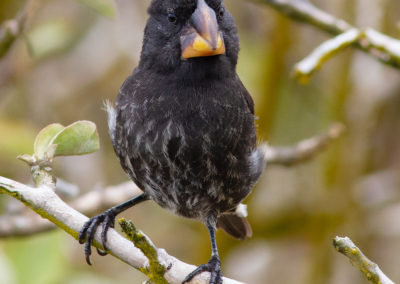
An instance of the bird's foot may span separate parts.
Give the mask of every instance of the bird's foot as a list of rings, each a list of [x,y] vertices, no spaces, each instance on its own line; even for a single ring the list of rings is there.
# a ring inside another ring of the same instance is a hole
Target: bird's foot
[[[201,265],[198,267],[186,277],[182,283],[183,284],[190,282],[195,276],[203,272],[207,271],[211,273],[210,277],[210,281],[209,284],[222,284],[222,278],[221,263],[219,257],[215,256],[212,256],[208,263]]]
[[[91,264],[90,258],[91,252],[91,245],[95,235],[96,230],[102,222],[102,226],[101,239],[102,245],[105,251],[102,251],[96,248],[99,255],[103,256],[107,254],[106,249],[107,251],[106,241],[107,243],[107,232],[109,228],[114,228],[115,214],[112,208],[96,216],[89,219],[84,225],[79,233],[78,239],[81,244],[85,243],[84,251],[85,255],[86,261],[90,266]]]

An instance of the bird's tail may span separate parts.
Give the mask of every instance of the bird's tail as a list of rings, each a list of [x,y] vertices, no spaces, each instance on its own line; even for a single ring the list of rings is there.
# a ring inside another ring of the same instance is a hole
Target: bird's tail
[[[237,239],[243,240],[247,238],[252,236],[252,230],[250,225],[246,218],[247,214],[245,205],[240,204],[235,212],[226,213],[218,217],[217,222],[217,228],[223,229],[226,233]]]

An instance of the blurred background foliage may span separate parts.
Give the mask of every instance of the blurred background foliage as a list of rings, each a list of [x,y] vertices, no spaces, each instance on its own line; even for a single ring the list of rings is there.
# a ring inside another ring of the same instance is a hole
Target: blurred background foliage
[[[400,70],[393,69],[360,52],[349,49],[330,61],[313,77],[308,85],[300,85],[290,76],[293,65],[330,36],[307,25],[294,22],[265,6],[239,0],[225,0],[226,4],[236,19],[241,39],[241,49],[238,73],[256,101],[257,122],[260,141],[267,141],[272,145],[288,145],[322,132],[335,120],[347,126],[346,134],[313,160],[290,168],[269,166],[247,201],[254,237],[243,242],[235,241],[220,231],[217,236],[225,275],[249,283],[366,283],[365,277],[331,247],[334,235],[347,235],[395,281],[400,281],[400,126]],[[56,175],[79,186],[82,192],[98,190],[107,185],[120,183],[127,179],[120,167],[108,138],[105,115],[102,106],[104,99],[114,101],[120,86],[138,62],[149,0],[51,0],[38,1],[34,12],[28,19],[26,31],[0,63],[0,175],[30,184],[30,170],[14,157],[24,153],[32,153],[34,136],[43,127],[54,122],[66,125],[81,119],[92,120],[97,124],[101,139],[101,150],[88,156],[60,158],[55,163]],[[112,257],[93,257],[94,266],[90,267],[85,264],[82,245],[63,232],[58,230],[29,237],[0,239],[0,284],[15,284],[140,283],[146,279],[142,274]],[[202,224],[173,216],[149,201],[122,214],[149,235],[157,246],[165,248],[171,254],[187,262],[198,264],[207,261],[210,253],[208,234]],[[400,37],[400,2],[396,0],[314,0],[317,6],[360,27],[372,27],[396,38]],[[0,22],[14,17],[25,4],[24,0],[1,0],[0,5]],[[18,205],[7,197],[0,196],[0,213],[14,210]]]

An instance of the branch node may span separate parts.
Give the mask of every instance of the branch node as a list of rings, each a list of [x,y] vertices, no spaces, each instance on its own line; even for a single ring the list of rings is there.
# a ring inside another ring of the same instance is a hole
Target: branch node
[[[323,64],[336,54],[359,40],[363,34],[359,29],[353,28],[331,39],[326,41],[313,50],[311,54],[296,64],[293,70],[293,75],[299,82],[304,83],[308,83],[309,79],[314,72],[321,68]]]
[[[32,177],[36,186],[37,187],[44,186],[48,186],[54,190],[56,187],[56,178],[53,174],[52,166],[53,158],[46,155],[43,159],[39,159],[34,155],[23,154],[16,158],[26,163],[30,166],[31,170]]]
[[[318,8],[309,1],[289,0],[253,0],[254,2],[258,2],[266,4],[292,19],[297,21],[306,23],[335,36],[357,29],[345,21],[326,12]],[[354,47],[358,48],[376,58],[386,64],[399,69],[400,67],[400,60],[399,56],[400,50],[398,40],[368,28],[365,32],[367,36],[362,36],[354,42]],[[307,77],[303,80],[307,82]]]

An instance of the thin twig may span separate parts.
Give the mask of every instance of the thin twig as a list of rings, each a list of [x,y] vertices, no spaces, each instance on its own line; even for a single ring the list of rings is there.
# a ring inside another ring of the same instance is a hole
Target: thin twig
[[[369,42],[371,45],[382,51],[386,53],[392,57],[392,60],[395,60],[400,61],[400,41],[396,39],[394,39],[375,30],[371,28],[368,28],[364,31],[365,37]]]
[[[318,8],[311,3],[307,0],[252,0],[258,2],[269,5],[278,11],[291,18],[298,21],[307,23],[312,25],[333,35],[337,35],[346,31],[353,28],[350,24],[345,21],[330,14]]]
[[[294,76],[300,81],[306,83],[313,73],[320,68],[323,64],[337,53],[355,42],[361,37],[361,32],[357,29],[351,29],[346,32],[326,41],[317,47],[311,54],[295,65],[293,69]]]
[[[12,45],[17,38],[21,35],[24,30],[26,21],[28,17],[34,9],[34,0],[29,0],[24,7],[18,14],[14,19],[8,20],[4,22],[0,25],[0,59],[5,56]]]
[[[54,223],[73,237],[77,239],[79,231],[88,218],[71,207],[61,200],[50,187],[45,186],[34,188],[0,176],[0,193],[5,193],[17,199],[33,210],[38,214]],[[128,240],[120,235],[114,229],[109,229],[107,235],[109,253],[124,262],[140,270],[148,268],[149,261],[145,255]],[[172,284],[180,284],[187,275],[196,268],[194,265],[190,265],[179,260],[169,255],[162,249],[157,248],[158,261],[169,269],[164,274],[165,279]],[[196,283],[208,283],[209,279],[209,273],[205,272],[196,277]],[[96,232],[94,245],[98,248],[103,249],[101,245],[100,229]],[[224,278],[224,284],[239,284],[241,283],[231,279]]]
[[[287,147],[276,147],[266,146],[265,152],[265,156],[268,164],[274,164],[287,166],[291,166],[310,159],[328,146],[330,142],[336,139],[342,135],[345,131],[345,127],[341,123],[337,123],[332,125],[327,133],[303,140],[294,145]]]
[[[88,216],[92,216],[114,206],[132,198],[143,192],[132,182],[125,182],[119,185],[106,187],[105,189],[91,191],[69,202],[70,206]],[[48,231],[56,228],[55,224],[29,211],[24,211],[18,214],[7,214],[0,216],[0,238],[3,238],[19,236],[25,236]]]
[[[356,28],[345,21],[326,12],[319,9],[307,0],[251,0],[255,2],[266,4],[272,7],[276,10],[292,19],[312,25],[333,35],[338,35],[346,32],[352,29]],[[379,34],[379,44],[367,36],[354,43],[354,46],[369,54],[384,63],[397,68],[400,68],[400,60],[398,56],[396,56],[399,52],[397,44],[393,44],[398,41],[374,30],[375,36],[376,39]]]
[[[367,258],[356,245],[352,242],[350,238],[346,237],[337,237],[333,240],[333,244],[336,250],[344,255],[349,258],[350,262],[360,270],[371,283],[378,284],[394,284],[394,282],[387,277],[378,266],[378,265]]]
[[[337,53],[341,51],[345,48],[355,43],[362,43],[366,46],[369,45],[387,54],[387,60],[400,62],[400,41],[394,39],[376,31],[376,30],[369,28],[362,30],[356,29],[354,28],[326,41],[317,47],[311,54],[295,65],[293,75],[300,81],[306,83],[312,74],[318,69],[329,59]]]

